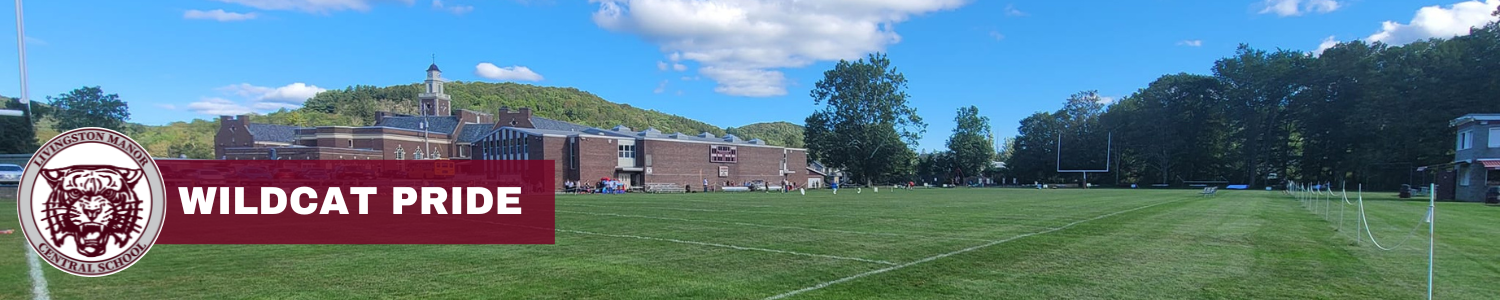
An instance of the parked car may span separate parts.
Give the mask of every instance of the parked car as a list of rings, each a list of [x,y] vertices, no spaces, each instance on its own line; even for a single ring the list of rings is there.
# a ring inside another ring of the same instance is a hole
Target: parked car
[[[19,183],[23,173],[23,168],[17,165],[11,164],[0,164],[0,184],[6,185],[17,184]]]
[[[302,171],[300,175],[300,179],[311,180],[329,180],[331,177],[330,172],[324,169],[318,169],[309,169]]]
[[[297,179],[300,177],[293,170],[287,169],[279,169],[273,173],[273,179],[280,180],[284,180]]]
[[[337,168],[334,172],[336,178],[342,180],[368,180],[375,179],[376,174],[372,171],[361,167],[352,167],[342,166]]]
[[[258,167],[246,167],[238,170],[235,175],[235,178],[245,180],[264,180],[272,178],[272,174],[266,169]]]
[[[210,169],[205,169],[197,171],[196,178],[200,180],[224,180],[225,178],[224,174],[216,170]]]

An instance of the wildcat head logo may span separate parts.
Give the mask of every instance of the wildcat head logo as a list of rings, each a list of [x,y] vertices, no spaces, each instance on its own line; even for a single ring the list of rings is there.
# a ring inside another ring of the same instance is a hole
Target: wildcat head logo
[[[155,163],[139,144],[117,132],[100,128],[82,128],[63,133],[42,146],[26,165],[17,195],[20,221],[29,244],[47,262],[61,270],[75,275],[92,277],[108,275],[123,270],[139,260],[155,242],[161,229],[165,206],[162,179]]]
[[[141,173],[140,169],[128,169],[110,166],[76,166],[59,169],[42,169],[42,176],[55,190],[45,203],[43,219],[51,233],[49,237],[52,244],[64,244],[69,236],[77,247],[77,252],[86,257],[103,256],[106,242],[124,248],[131,237],[139,233],[139,227],[134,226],[140,218],[140,201],[132,189],[139,181]]]

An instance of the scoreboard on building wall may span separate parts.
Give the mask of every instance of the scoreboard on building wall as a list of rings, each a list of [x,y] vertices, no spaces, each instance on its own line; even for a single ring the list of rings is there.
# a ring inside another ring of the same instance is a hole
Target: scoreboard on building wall
[[[715,145],[711,147],[711,151],[710,158],[713,163],[737,163],[736,146],[731,146]]]

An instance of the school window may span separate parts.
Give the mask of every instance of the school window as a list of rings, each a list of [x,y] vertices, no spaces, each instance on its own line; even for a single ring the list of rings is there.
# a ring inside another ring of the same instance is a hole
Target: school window
[[[619,158],[635,158],[635,149],[634,145],[618,145],[619,152]]]
[[[578,167],[577,151],[578,149],[578,141],[576,137],[569,137],[566,145],[568,149],[567,151],[568,155],[568,162],[571,170],[576,170]]]

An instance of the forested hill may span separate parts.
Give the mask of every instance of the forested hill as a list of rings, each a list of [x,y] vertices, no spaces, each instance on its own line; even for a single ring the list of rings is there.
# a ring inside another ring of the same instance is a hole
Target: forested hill
[[[454,108],[494,113],[501,105],[514,108],[529,107],[538,116],[604,128],[623,125],[636,129],[653,127],[665,133],[680,132],[693,134],[708,132],[720,136],[730,132],[744,139],[760,138],[772,145],[802,147],[802,127],[788,122],[757,123],[735,128],[722,128],[684,117],[608,101],[590,93],[573,88],[549,87],[510,83],[453,82],[445,84],[445,91],[452,96]],[[385,87],[355,86],[340,90],[330,90],[319,94],[306,102],[303,108],[252,116],[253,122],[299,126],[363,126],[373,124],[375,111],[388,111],[409,114],[417,114],[417,94],[423,90],[419,83]],[[212,140],[219,124],[216,117],[156,126],[127,124],[125,132],[144,145],[156,157],[174,157],[185,155],[192,158],[212,158]],[[58,134],[51,126],[56,121],[43,114],[39,121],[37,138],[43,142]]]
[[[770,144],[798,148],[805,148],[804,138],[804,126],[783,121],[771,122],[755,123],[739,127],[730,127],[725,129],[726,133],[733,134],[742,138],[748,139],[759,138],[766,141]]]
[[[665,133],[680,132],[694,134],[705,132],[721,135],[726,134],[724,129],[702,122],[679,116],[608,101],[596,95],[573,88],[536,86],[527,84],[506,83],[468,82],[455,81],[444,85],[445,92],[452,96],[454,108],[493,113],[502,106],[513,108],[530,107],[534,115],[591,126],[605,128],[622,125],[637,129],[653,127]],[[409,84],[383,87],[367,86],[355,86],[340,90],[332,90],[321,93],[306,102],[301,110],[325,113],[351,118],[361,124],[373,124],[375,111],[388,111],[411,114],[417,113],[417,94],[423,92],[422,84]],[[346,125],[342,124],[318,124],[308,121],[313,124],[287,124],[292,125]]]

